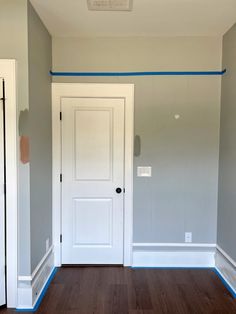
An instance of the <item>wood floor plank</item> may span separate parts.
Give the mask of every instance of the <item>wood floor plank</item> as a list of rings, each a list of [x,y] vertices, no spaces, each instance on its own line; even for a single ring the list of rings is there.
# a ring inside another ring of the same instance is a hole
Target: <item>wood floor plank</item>
[[[129,313],[128,304],[128,300],[127,285],[121,284],[114,284],[109,286],[108,298],[106,304],[104,313],[107,314],[113,313],[116,314],[127,314]]]
[[[130,272],[129,277],[129,289],[130,307],[131,309],[140,310],[151,310],[153,309],[151,297],[149,289],[149,286],[146,273],[146,270],[135,269]]]

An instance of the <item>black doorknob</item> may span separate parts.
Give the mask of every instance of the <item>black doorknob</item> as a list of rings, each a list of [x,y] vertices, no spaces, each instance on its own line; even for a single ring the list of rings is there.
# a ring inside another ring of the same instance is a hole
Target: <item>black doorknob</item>
[[[120,188],[116,188],[116,193],[120,194],[122,191],[122,189]]]

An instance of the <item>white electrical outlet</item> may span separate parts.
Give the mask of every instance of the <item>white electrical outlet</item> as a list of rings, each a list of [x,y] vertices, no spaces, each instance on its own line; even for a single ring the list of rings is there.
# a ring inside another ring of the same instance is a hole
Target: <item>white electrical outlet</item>
[[[151,177],[152,175],[152,167],[148,166],[149,167],[145,166],[145,167],[138,166],[137,169],[137,176],[140,177]]]
[[[132,0],[87,0],[88,8],[89,10],[102,11],[131,11],[132,9]]]
[[[48,237],[46,240],[46,252],[48,252],[50,243],[50,241]]]
[[[191,243],[192,241],[192,232],[185,232],[185,243]]]

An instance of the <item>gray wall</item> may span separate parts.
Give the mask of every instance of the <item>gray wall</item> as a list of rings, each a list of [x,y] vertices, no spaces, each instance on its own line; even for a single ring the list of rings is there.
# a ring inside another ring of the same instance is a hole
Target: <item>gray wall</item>
[[[52,242],[52,151],[51,108],[51,78],[48,71],[52,68],[51,60],[52,56],[51,41],[51,37],[47,30],[36,13],[31,4],[28,5],[28,36],[29,66],[29,103],[30,141],[30,206],[31,254],[31,271],[33,271],[46,252],[46,239],[49,238],[51,246]]]
[[[218,233],[217,242],[220,247],[236,261],[236,246],[235,242],[236,236],[236,158],[236,142],[235,138],[236,130],[236,52],[236,24],[223,36],[223,67],[227,69],[227,74],[223,76],[222,83],[221,115],[220,138],[220,152],[219,175],[219,188],[218,211]]]
[[[19,259],[18,270],[18,275],[30,275],[46,252],[46,246],[45,242],[47,238],[52,239],[52,204],[51,200],[52,196],[51,177],[52,167],[51,152],[52,148],[51,143],[51,80],[48,73],[51,68],[51,38],[32,7],[27,0],[0,0],[0,58],[12,59],[16,59],[17,63],[17,101],[19,121],[18,122],[18,130],[19,140],[21,135],[29,136],[30,140],[30,163],[22,164],[18,157],[18,237],[19,241],[18,246],[18,255]]]
[[[28,49],[27,26],[27,0],[0,0],[0,32],[1,36],[0,45],[0,58],[4,59],[16,59],[18,63],[18,67],[17,72],[19,84],[18,87],[18,105],[20,109],[28,108]]]
[[[221,77],[135,77],[123,78],[119,77],[105,78],[54,77],[54,82],[102,82],[135,83],[135,134],[141,136],[142,148],[141,157],[134,157],[134,242],[184,242],[184,231],[193,231],[193,243],[216,243],[216,238],[219,136],[220,88]],[[178,38],[103,38],[97,39],[53,38],[53,71],[123,71],[194,70],[214,70],[221,69],[221,38]],[[136,167],[140,165],[153,167],[153,178],[137,178]],[[174,119],[175,114],[181,115],[179,120]]]
[[[28,93],[28,48],[27,25],[27,0],[0,0],[0,58],[5,59],[16,59],[17,63],[17,95],[18,97],[17,102],[19,117],[21,111],[28,110],[29,106]],[[30,208],[29,175],[29,164],[22,164],[19,160],[18,165],[18,205],[18,215],[19,241],[18,246],[19,266],[19,274],[26,275],[30,274]],[[19,135],[28,135],[28,122],[26,118],[23,123],[19,122]]]

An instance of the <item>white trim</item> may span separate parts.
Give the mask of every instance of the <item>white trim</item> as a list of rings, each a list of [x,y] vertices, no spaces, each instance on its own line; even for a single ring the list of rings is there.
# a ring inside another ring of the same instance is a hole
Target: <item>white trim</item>
[[[215,268],[217,271],[227,284],[232,290],[236,296],[236,282],[235,280],[234,286],[233,286],[224,274],[220,269],[222,268],[215,266]]]
[[[6,275],[7,283],[7,307],[16,307],[17,303],[17,240],[18,242],[17,234],[18,230],[17,221],[18,220],[17,205],[17,126],[16,83],[16,61],[12,60],[0,59],[1,75],[5,78],[6,86],[6,169],[7,173],[6,184],[7,193],[6,198],[7,213],[6,218],[6,240],[7,254],[6,258],[7,262],[7,271]]]
[[[216,255],[215,260],[215,268],[230,287],[236,296],[236,264],[234,260],[221,248],[217,245]]]
[[[40,297],[52,273],[54,269],[54,255],[53,248],[52,246],[42,259],[34,271],[31,276],[18,276],[18,302],[17,309],[33,309]]]
[[[220,250],[220,253],[233,265],[236,269],[236,261],[235,261],[221,248],[218,244],[216,247],[219,252]]]
[[[34,280],[34,279],[42,267],[42,265],[43,265],[45,261],[51,253],[53,250],[53,245],[52,245],[44,256],[39,263],[33,272],[31,276],[18,276],[18,280],[21,281],[30,281]]]
[[[32,280],[32,276],[18,276],[18,280],[21,281],[31,281]]]
[[[5,215],[5,209],[4,207],[5,203],[4,182],[4,142],[3,129],[4,131],[3,122],[4,113],[3,110],[3,105],[1,100],[0,103],[0,306],[5,304],[6,302],[6,295],[5,290],[6,292],[5,277],[6,277],[5,270]],[[2,90],[3,80],[0,76],[0,99],[1,99],[3,95]]]
[[[216,246],[216,244],[208,243],[133,243],[133,247],[188,247],[205,248],[215,248]]]
[[[198,268],[203,267],[215,267],[215,252],[213,251],[155,251],[133,251],[133,267],[194,267]]]
[[[124,177],[125,181],[124,208],[124,266],[130,266],[132,263],[132,256],[133,212],[133,145],[134,93],[134,84],[101,84],[87,83],[83,84],[79,83],[52,83],[52,106],[53,150],[53,240],[55,251],[55,266],[61,266],[61,247],[60,243],[61,225],[61,189],[59,179],[61,171],[61,146],[60,123],[59,117],[60,111],[60,97],[98,97],[125,98],[125,173]]]

